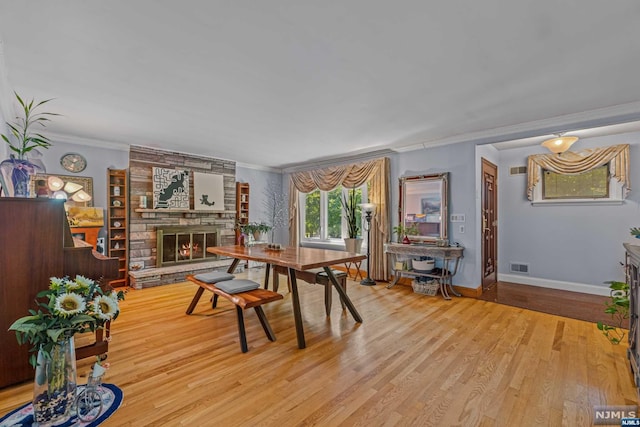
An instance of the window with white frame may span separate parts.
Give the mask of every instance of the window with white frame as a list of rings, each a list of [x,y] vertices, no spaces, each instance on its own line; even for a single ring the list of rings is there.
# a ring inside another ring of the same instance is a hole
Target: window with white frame
[[[328,242],[343,243],[343,238],[348,237],[347,224],[341,202],[341,199],[348,196],[350,189],[339,186],[330,191],[322,191],[317,189],[309,193],[300,193],[299,207],[299,216],[301,242]],[[367,200],[367,186],[366,184],[355,189],[358,204],[362,203]],[[362,216],[358,207],[358,217],[362,220]],[[359,228],[361,232],[363,228],[361,223]]]
[[[534,205],[555,204],[571,204],[622,203],[628,193],[630,185],[629,144],[621,144],[612,146],[587,149],[577,152],[566,152],[561,155],[551,154],[530,155],[528,158],[527,197]]]

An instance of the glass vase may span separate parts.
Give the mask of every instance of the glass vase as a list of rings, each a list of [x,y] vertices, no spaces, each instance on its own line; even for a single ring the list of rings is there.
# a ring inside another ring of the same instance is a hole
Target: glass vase
[[[26,159],[19,159],[11,154],[10,158],[0,162],[0,182],[7,196],[12,197],[29,197],[30,181],[31,175],[44,172],[44,168]]]
[[[74,341],[73,337],[69,337],[53,345],[49,359],[41,350],[38,352],[37,359],[38,364],[35,370],[33,407],[35,425],[42,427],[55,426],[70,420],[75,399],[76,389],[76,369]]]

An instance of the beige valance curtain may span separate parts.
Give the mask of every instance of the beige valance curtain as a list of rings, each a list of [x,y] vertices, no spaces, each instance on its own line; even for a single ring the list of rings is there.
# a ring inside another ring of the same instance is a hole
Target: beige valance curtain
[[[591,170],[613,161],[613,166],[611,172],[613,177],[624,184],[626,193],[631,189],[629,170],[629,144],[621,144],[613,146],[583,150],[579,152],[565,152],[560,155],[556,154],[548,154],[532,155],[528,157],[528,177],[527,196],[529,200],[533,200],[533,189],[540,180],[541,169],[549,170],[561,174],[577,174]]]
[[[349,188],[358,187],[370,181],[369,201],[377,206],[371,223],[370,262],[370,275],[375,280],[386,280],[388,268],[383,246],[388,241],[389,233],[389,208],[390,192],[389,187],[390,167],[388,158],[381,158],[360,163],[336,166],[316,170],[291,173],[289,188],[289,245],[298,246],[300,242],[298,213],[299,209],[299,192],[308,193],[313,191],[317,188],[323,191],[329,191],[340,185]]]

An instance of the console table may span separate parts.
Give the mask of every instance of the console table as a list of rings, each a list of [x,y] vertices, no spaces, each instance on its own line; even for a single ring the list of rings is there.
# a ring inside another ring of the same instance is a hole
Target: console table
[[[384,245],[384,252],[392,256],[391,269],[395,279],[386,288],[390,288],[397,284],[400,278],[404,276],[413,278],[418,277],[428,277],[438,279],[440,286],[440,290],[444,299],[451,300],[449,292],[456,296],[462,296],[452,288],[452,277],[456,274],[460,260],[463,256],[464,247],[444,247],[432,245],[388,243]],[[412,257],[426,256],[442,261],[442,266],[440,274],[435,274],[423,272],[419,272],[412,270],[396,269],[396,262],[399,256]]]

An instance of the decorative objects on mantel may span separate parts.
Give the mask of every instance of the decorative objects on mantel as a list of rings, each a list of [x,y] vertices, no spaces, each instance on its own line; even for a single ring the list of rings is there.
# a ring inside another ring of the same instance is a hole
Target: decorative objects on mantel
[[[94,332],[105,325],[108,321],[115,320],[119,313],[118,301],[125,298],[123,292],[104,292],[97,282],[79,275],[74,279],[52,277],[48,289],[40,293],[39,310],[14,322],[9,329],[14,331],[19,344],[27,343],[32,344],[30,362],[36,368],[34,386],[34,397],[33,404],[35,420],[39,425],[54,425],[63,422],[70,417],[71,409],[75,399],[76,385],[75,358],[73,337],[76,332]]]
[[[44,166],[39,159],[39,153],[36,148],[48,148],[51,144],[48,138],[38,133],[32,133],[32,126],[36,125],[45,126],[45,122],[49,121],[48,116],[57,116],[58,114],[47,112],[34,112],[38,108],[52,99],[45,100],[36,103],[33,99],[27,103],[14,91],[15,96],[22,108],[23,117],[16,117],[17,121],[14,123],[6,122],[10,130],[11,136],[1,134],[2,139],[8,144],[11,151],[16,152],[10,158],[0,163],[0,184],[5,195],[16,197],[29,197],[29,185],[30,175],[40,172],[45,172]]]

